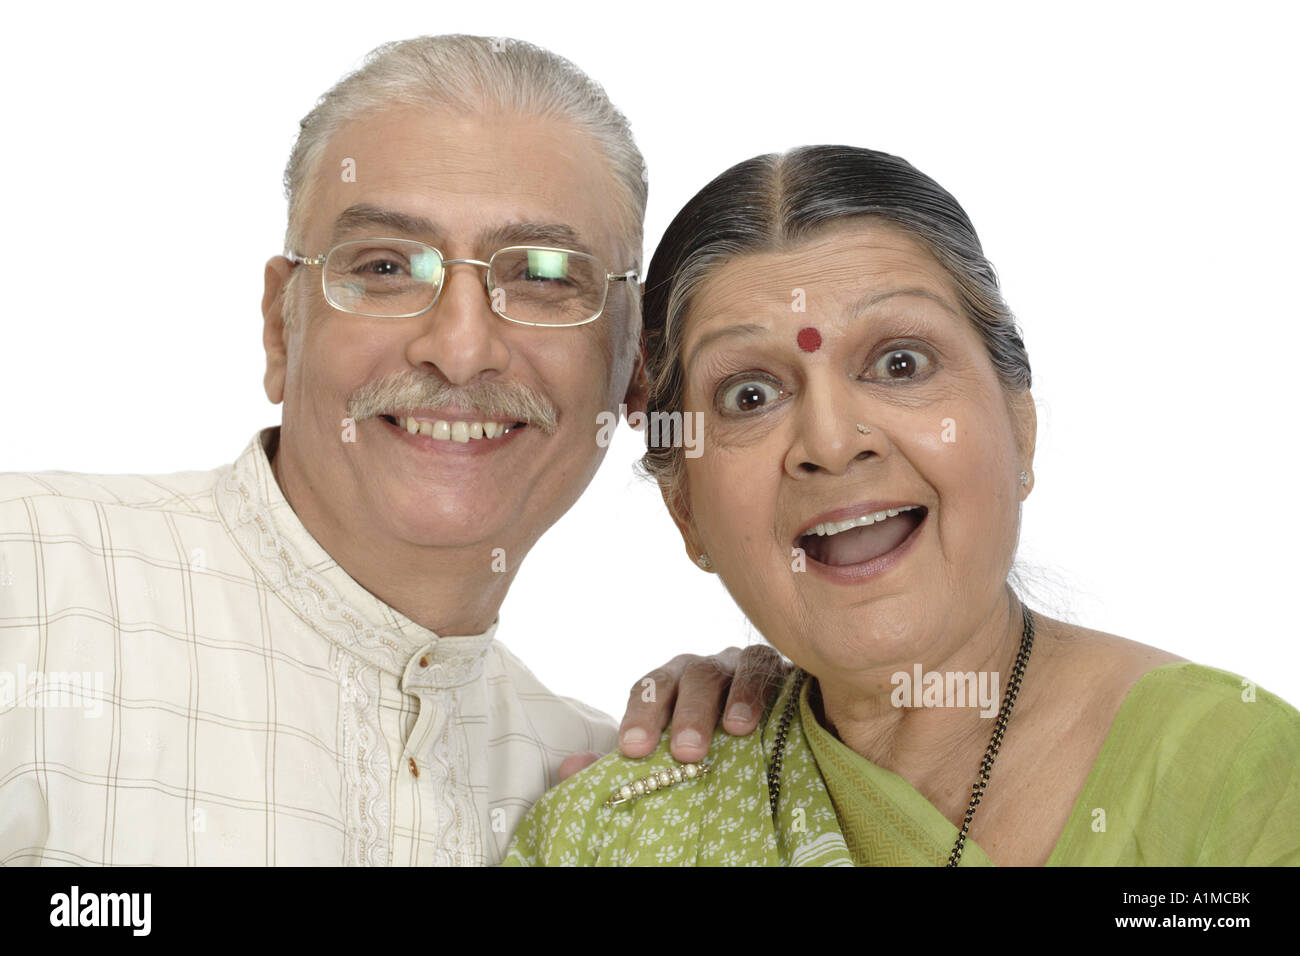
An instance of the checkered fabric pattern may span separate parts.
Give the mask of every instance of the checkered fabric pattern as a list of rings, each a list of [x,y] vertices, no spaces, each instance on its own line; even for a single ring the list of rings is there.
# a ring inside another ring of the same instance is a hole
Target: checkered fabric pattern
[[[285,500],[270,468],[280,429],[259,431],[233,466],[161,476],[96,476],[57,472],[0,475],[0,864],[109,865],[469,865],[498,863],[523,813],[555,782],[559,762],[572,751],[612,749],[616,725],[605,714],[549,692],[495,637],[496,622],[483,635],[439,637],[362,589],[312,538]]]

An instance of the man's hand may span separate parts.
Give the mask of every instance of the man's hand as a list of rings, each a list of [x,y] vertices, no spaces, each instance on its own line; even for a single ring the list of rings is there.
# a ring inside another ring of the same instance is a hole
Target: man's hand
[[[778,652],[766,645],[752,645],[742,650],[733,646],[709,658],[683,654],[645,676],[633,686],[620,728],[620,749],[626,757],[641,758],[653,752],[665,727],[672,725],[671,754],[681,762],[696,762],[705,756],[720,714],[725,712],[724,730],[739,737],[753,732],[769,700],[777,694],[788,668]]]

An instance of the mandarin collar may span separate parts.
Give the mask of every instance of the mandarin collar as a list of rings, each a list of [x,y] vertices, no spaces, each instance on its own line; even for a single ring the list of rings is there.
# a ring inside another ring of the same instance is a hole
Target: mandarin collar
[[[495,635],[497,620],[481,635],[443,637],[409,619],[362,587],[321,547],[293,511],[275,479],[270,463],[278,446],[280,426],[261,429],[217,484],[214,497],[221,519],[236,544],[267,585],[280,594],[307,624],[343,649],[400,678],[409,673],[413,662],[423,661],[419,683],[433,687],[455,687],[477,678],[483,658]]]

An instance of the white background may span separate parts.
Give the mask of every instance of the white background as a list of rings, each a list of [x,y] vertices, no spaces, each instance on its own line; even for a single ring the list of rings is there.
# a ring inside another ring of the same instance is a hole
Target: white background
[[[901,154],[952,191],[971,215],[1025,330],[1040,417],[1035,490],[1025,506],[1021,557],[1046,585],[1036,604],[1046,612],[1238,672],[1300,705],[1300,630],[1295,621],[1297,508],[1295,496],[1298,217],[1296,18],[1286,4],[992,4],[655,4],[419,2],[8,8],[0,58],[4,123],[0,192],[5,210],[0,309],[0,469],[146,473],[211,468],[234,460],[257,428],[280,421],[262,392],[262,263],[281,249],[285,210],[280,177],[300,116],[375,44],[424,33],[463,32],[522,37],[566,55],[600,81],[630,119],[651,171],[646,260],[670,218],[707,179],[748,156],[808,143],[843,142]],[[641,438],[624,428],[586,496],[528,558],[503,609],[500,636],[553,688],[618,714],[635,678],[672,655],[755,640],[721,586],[689,563],[654,488],[631,474]]]

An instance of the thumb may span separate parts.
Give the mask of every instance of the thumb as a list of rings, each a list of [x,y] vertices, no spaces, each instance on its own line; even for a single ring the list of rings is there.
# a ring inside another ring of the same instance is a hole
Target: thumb
[[[571,754],[561,764],[558,772],[559,780],[562,781],[575,774],[600,759],[604,754],[590,751]]]

